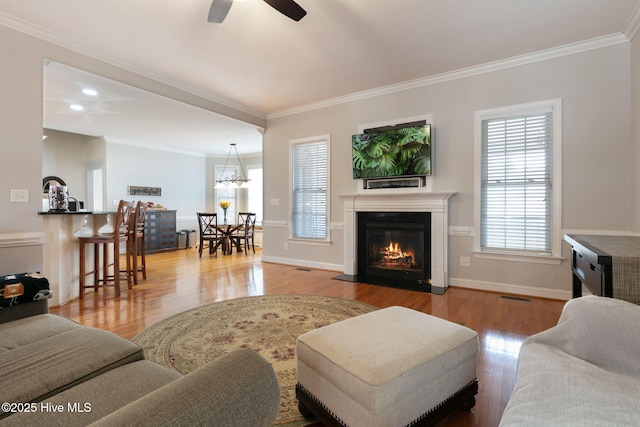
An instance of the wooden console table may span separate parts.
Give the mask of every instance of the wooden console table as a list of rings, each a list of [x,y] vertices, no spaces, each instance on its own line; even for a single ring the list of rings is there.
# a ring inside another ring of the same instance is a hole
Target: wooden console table
[[[621,299],[640,304],[640,237],[630,236],[584,235],[565,235],[564,240],[571,245],[572,252],[573,292],[573,298],[581,297],[583,284],[595,295]]]

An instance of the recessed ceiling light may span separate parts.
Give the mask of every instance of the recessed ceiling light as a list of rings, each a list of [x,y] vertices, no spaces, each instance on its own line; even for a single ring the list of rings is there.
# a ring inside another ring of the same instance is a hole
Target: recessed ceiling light
[[[84,109],[85,108],[81,105],[77,104],[72,104],[71,106],[70,104],[70,109],[74,110],[75,111],[83,111]]]
[[[88,88],[86,88],[82,89],[82,91],[85,95],[92,96],[97,96],[98,94],[98,92],[96,90]]]

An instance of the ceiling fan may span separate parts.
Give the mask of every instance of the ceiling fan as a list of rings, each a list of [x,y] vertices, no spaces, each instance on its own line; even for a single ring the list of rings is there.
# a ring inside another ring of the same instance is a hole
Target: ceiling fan
[[[268,4],[281,13],[293,20],[298,21],[306,15],[306,11],[293,0],[263,0]],[[208,22],[213,23],[222,23],[227,15],[234,0],[213,0],[208,15]]]

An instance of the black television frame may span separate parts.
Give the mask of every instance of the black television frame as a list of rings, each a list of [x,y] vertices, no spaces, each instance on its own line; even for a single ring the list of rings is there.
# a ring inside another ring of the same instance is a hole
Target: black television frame
[[[352,173],[353,179],[369,180],[374,179],[388,179],[412,177],[424,177],[432,174],[432,131],[431,124],[422,120],[403,124],[366,129],[361,133],[352,136]],[[402,129],[427,128],[427,142],[413,141],[400,141],[404,137],[415,137],[416,135],[404,135]],[[370,137],[382,142],[374,146],[369,147],[367,143]],[[401,143],[410,149],[401,150]],[[366,148],[376,150],[373,152],[364,152]],[[415,151],[408,159],[407,152]],[[387,138],[391,138],[390,144],[385,144]],[[387,166],[386,171],[383,168],[385,161]],[[386,135],[389,131],[392,135]]]

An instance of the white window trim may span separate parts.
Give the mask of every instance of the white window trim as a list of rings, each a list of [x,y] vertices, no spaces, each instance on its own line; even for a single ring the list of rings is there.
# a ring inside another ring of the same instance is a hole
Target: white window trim
[[[303,243],[312,245],[327,246],[327,243],[331,242],[331,227],[330,229],[331,220],[330,216],[331,212],[331,171],[330,163],[331,155],[331,138],[329,134],[295,139],[289,141],[289,181],[288,188],[290,193],[289,202],[289,221],[288,240],[292,243]],[[293,184],[293,168],[292,159],[293,146],[296,144],[313,142],[326,140],[327,144],[327,235],[325,239],[304,239],[293,236],[293,196],[292,192]]]
[[[474,180],[475,201],[474,210],[474,225],[477,232],[474,236],[474,257],[488,259],[541,263],[558,265],[562,260],[561,252],[562,236],[561,222],[562,218],[562,123],[562,98],[557,98],[548,100],[476,111],[474,123],[475,147],[475,156],[474,163],[475,167]],[[482,143],[482,120],[534,113],[542,111],[549,111],[550,108],[553,113],[553,144],[552,148],[553,158],[552,183],[552,193],[553,197],[551,233],[551,254],[545,253],[534,253],[509,250],[481,250],[481,165]]]

